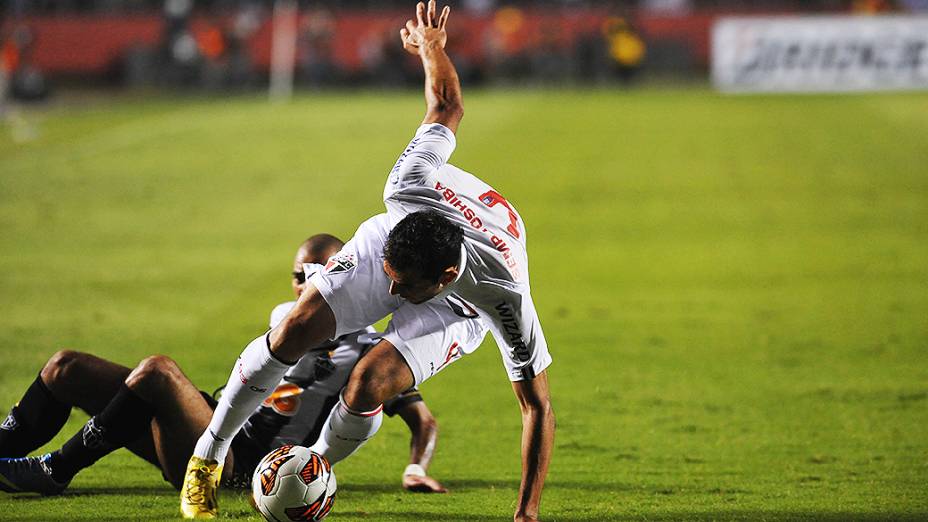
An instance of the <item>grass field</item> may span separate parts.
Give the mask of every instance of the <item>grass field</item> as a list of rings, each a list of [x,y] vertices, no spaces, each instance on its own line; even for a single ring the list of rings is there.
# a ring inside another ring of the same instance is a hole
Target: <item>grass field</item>
[[[470,93],[453,162],[487,180],[517,205],[527,225],[534,294],[555,361],[549,374],[560,429],[542,506],[545,521],[657,520],[928,519],[928,94],[831,97],[725,97],[698,91]],[[364,218],[379,212],[386,174],[414,131],[423,110],[420,94],[363,94],[303,96],[288,106],[269,106],[262,99],[115,101],[58,107],[36,116],[41,136],[34,143],[14,144],[4,128],[0,149],[0,416],[16,401],[47,358],[61,346],[94,352],[131,366],[152,352],[174,356],[196,384],[211,390],[224,382],[235,356],[262,328],[273,305],[290,297],[288,274],[294,248],[308,234],[327,231],[347,238]],[[401,421],[387,421],[377,438],[337,469],[340,491],[331,520],[510,520],[519,480],[519,414],[497,352],[492,341],[422,387],[442,429],[432,473],[453,491],[448,496],[414,496],[399,489],[408,439]],[[48,499],[0,494],[0,520],[159,520],[177,517],[177,495],[150,466],[121,450],[77,477],[67,495]],[[220,501],[226,517],[255,520],[243,494],[225,491]],[[76,411],[54,447],[87,419]]]

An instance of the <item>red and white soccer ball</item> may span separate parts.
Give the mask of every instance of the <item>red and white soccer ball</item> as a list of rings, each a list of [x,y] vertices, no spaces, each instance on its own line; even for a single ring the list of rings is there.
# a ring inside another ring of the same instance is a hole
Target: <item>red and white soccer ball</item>
[[[252,480],[253,499],[256,507],[266,520],[274,522],[299,521],[320,521],[331,511],[336,492],[336,478],[327,459],[305,447],[292,445],[285,445],[267,454],[256,467]]]

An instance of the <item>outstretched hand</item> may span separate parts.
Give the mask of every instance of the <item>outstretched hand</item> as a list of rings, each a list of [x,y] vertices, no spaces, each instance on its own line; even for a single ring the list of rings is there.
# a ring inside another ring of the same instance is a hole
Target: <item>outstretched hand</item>
[[[407,20],[405,27],[400,30],[400,34],[404,49],[414,55],[418,55],[421,47],[434,43],[443,49],[447,40],[447,34],[445,29],[450,11],[450,7],[446,5],[438,16],[435,0],[429,0],[427,5],[420,1],[416,7],[416,20]]]
[[[407,491],[421,493],[447,493],[448,490],[438,481],[428,476],[404,475],[403,480],[403,486]]]

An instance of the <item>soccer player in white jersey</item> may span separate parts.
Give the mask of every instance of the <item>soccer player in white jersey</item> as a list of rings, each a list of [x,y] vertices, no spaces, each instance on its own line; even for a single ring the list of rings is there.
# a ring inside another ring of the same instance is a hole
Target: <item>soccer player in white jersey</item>
[[[304,357],[288,371],[273,393],[249,419],[237,437],[243,436],[257,443],[249,445],[258,448],[258,459],[270,449],[287,444],[308,445],[315,441],[329,412],[338,401],[339,393],[357,362],[379,337],[371,326],[329,343],[329,351],[317,350],[316,355]],[[441,483],[426,474],[437,442],[437,423],[417,388],[411,388],[384,403],[384,412],[390,416],[399,415],[410,429],[410,461],[401,478],[404,489],[415,492],[440,493],[447,491]],[[300,247],[295,257],[291,283],[297,299],[302,294],[307,278],[324,267],[317,260],[325,261],[344,245],[340,240],[328,234],[320,234],[307,239]],[[448,339],[441,342],[458,343],[471,352],[480,345],[485,334],[480,323],[473,325],[459,324],[443,333]],[[296,301],[288,301],[277,306],[271,311],[270,328],[277,326],[295,306]],[[245,443],[239,442],[237,453],[247,453],[249,457],[255,456]]]
[[[516,522],[538,520],[539,505],[553,444],[555,421],[550,401],[546,370],[551,360],[530,293],[524,227],[518,212],[497,191],[467,172],[447,164],[456,143],[455,133],[464,112],[457,73],[444,50],[449,7],[437,14],[434,0],[416,5],[416,20],[409,20],[400,32],[405,50],[420,57],[425,73],[426,115],[422,125],[389,174],[383,196],[388,212],[365,221],[340,253],[328,260],[324,270],[313,275],[293,310],[273,331],[252,341],[241,354],[206,432],[201,436],[191,457],[181,495],[181,511],[187,518],[216,516],[215,491],[230,440],[239,430],[252,409],[266,397],[274,383],[313,346],[394,314],[385,336],[354,368],[338,405],[332,411],[314,448],[334,464],[351,454],[380,428],[382,402],[408,387],[418,385],[461,355],[460,348],[451,344],[445,351],[431,349],[438,343],[419,343],[439,335],[450,326],[478,317],[493,332],[522,411],[522,479],[513,517]]]
[[[217,401],[190,382],[174,360],[164,356],[147,357],[134,370],[87,353],[64,350],[54,354],[0,425],[0,491],[41,493],[49,496],[63,492],[75,475],[122,446],[160,469],[165,480],[180,489],[188,457],[208,421]],[[257,462],[269,451],[286,444],[309,445],[315,441],[354,365],[372,343],[374,330],[370,327],[346,334],[289,369],[271,396],[251,414],[244,428],[233,440],[223,484],[230,487],[247,487]],[[426,473],[437,442],[437,423],[415,387],[386,402],[384,411],[401,416],[410,430],[410,462],[402,476],[403,488],[415,492],[445,492],[444,487]],[[306,275],[322,268],[322,264],[344,244],[332,235],[318,234],[302,243],[295,257],[292,285],[297,298],[303,291]],[[58,450],[38,456],[24,457],[49,441],[63,428],[74,406],[87,412],[92,418]],[[459,323],[447,331],[448,340],[474,350],[483,340],[483,330]],[[280,322],[296,301],[290,301],[275,307],[270,316],[271,328]]]

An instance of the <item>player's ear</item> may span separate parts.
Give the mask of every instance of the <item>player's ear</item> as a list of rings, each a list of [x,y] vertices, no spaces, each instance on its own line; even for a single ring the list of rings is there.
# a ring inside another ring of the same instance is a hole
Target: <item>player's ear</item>
[[[458,269],[455,265],[450,267],[446,268],[440,276],[438,283],[443,286],[448,285],[456,279],[458,275]]]

